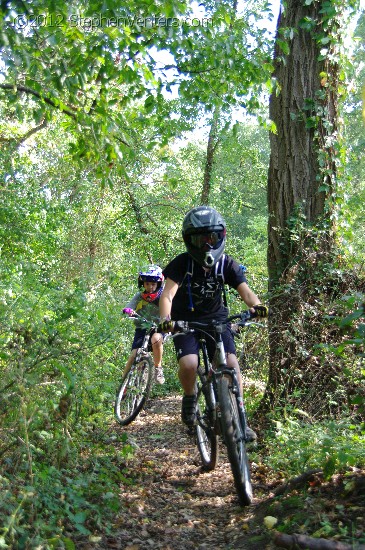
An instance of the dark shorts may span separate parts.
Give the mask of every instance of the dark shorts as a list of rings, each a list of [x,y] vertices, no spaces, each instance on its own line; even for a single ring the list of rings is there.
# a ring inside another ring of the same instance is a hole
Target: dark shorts
[[[136,328],[135,331],[134,337],[131,350],[140,348],[142,346],[146,332],[146,329],[138,328]],[[148,351],[152,351],[152,347],[151,342],[149,340]],[[163,332],[162,337],[163,335],[163,340],[165,340],[166,336]],[[151,333],[151,337],[152,335],[154,333]]]
[[[193,354],[197,355],[199,351],[199,337],[198,333],[186,333],[188,334],[178,335],[173,338],[175,348],[176,356],[178,360],[186,355]],[[229,327],[222,333],[222,337],[226,353],[232,354],[236,354],[234,339],[234,337]],[[215,350],[215,344],[211,338],[206,337],[206,340],[209,358],[212,362]]]
[[[146,329],[136,328],[135,331],[134,338],[132,344],[132,350],[140,348],[142,346],[146,332]]]

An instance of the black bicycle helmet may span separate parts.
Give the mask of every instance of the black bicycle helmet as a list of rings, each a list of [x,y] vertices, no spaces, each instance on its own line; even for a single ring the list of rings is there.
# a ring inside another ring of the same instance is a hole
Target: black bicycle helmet
[[[218,262],[224,252],[226,237],[226,224],[224,219],[215,209],[208,206],[200,206],[194,208],[187,213],[183,221],[182,235],[189,255],[202,266],[211,268],[214,264]]]

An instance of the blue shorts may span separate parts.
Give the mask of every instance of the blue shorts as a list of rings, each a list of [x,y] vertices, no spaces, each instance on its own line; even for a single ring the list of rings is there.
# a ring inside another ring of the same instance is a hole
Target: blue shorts
[[[199,349],[199,333],[195,332],[194,333],[190,333],[178,335],[173,338],[177,360],[178,360],[187,355],[192,354],[198,355]],[[226,353],[236,355],[236,350],[233,335],[230,328],[228,327],[222,334],[222,339]],[[207,348],[210,361],[212,361],[215,353],[215,343],[210,337],[206,337]]]

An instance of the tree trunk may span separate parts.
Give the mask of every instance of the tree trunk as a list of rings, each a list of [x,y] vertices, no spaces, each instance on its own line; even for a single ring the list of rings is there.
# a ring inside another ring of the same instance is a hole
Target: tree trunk
[[[218,127],[220,111],[220,107],[216,105],[214,112],[212,122],[210,129],[208,140],[206,160],[204,174],[203,186],[201,196],[201,204],[205,205],[209,205],[209,200],[211,188],[211,179],[214,161],[214,154],[217,146],[219,142],[218,131]]]
[[[310,280],[310,273],[318,273],[313,267],[325,258],[331,260],[334,242],[335,229],[333,225],[334,194],[336,190],[336,158],[338,107],[337,103],[338,67],[331,59],[340,16],[330,19],[326,11],[330,3],[315,1],[310,3],[303,0],[287,0],[285,11],[279,16],[275,55],[275,70],[276,88],[270,99],[270,117],[276,125],[276,132],[270,135],[271,153],[268,178],[269,235],[268,254],[269,288],[272,295],[271,301],[272,315],[269,323],[270,339],[270,367],[268,383],[264,403],[272,405],[278,393],[285,399],[296,387],[294,370],[304,359],[300,357],[297,336],[298,326],[294,327],[295,316],[299,315],[308,287],[306,281]],[[295,286],[299,280],[300,290]]]
[[[269,235],[268,262],[270,282],[270,289],[274,288],[285,271],[291,266],[299,247],[298,241],[292,239],[291,229],[297,218],[301,218],[306,224],[313,225],[325,215],[329,223],[328,227],[331,232],[328,200],[334,190],[336,175],[336,167],[334,163],[338,113],[337,96],[338,66],[321,55],[322,46],[316,38],[320,32],[324,42],[329,38],[325,31],[324,15],[320,13],[324,3],[316,1],[306,4],[304,0],[288,0],[285,13],[278,20],[278,36],[287,35],[292,28],[292,38],[287,41],[291,52],[285,57],[280,50],[280,41],[276,41],[275,68],[276,89],[270,100],[270,117],[275,123],[277,132],[270,135],[271,154],[268,179]],[[316,25],[311,31],[301,28],[303,21],[316,21]]]

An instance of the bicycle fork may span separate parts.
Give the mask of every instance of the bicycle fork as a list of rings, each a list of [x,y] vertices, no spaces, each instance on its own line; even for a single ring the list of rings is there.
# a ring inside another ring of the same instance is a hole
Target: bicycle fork
[[[221,377],[226,375],[231,381],[230,386],[231,386],[230,390],[235,397],[239,414],[239,417],[241,428],[242,437],[237,438],[240,440],[243,439],[244,442],[247,442],[247,435],[246,431],[247,423],[247,417],[245,408],[242,396],[241,396],[238,382],[236,373],[234,368],[230,368],[225,364],[219,366],[216,372],[216,378]],[[218,402],[218,407],[217,414],[220,423],[221,413],[220,408]]]

